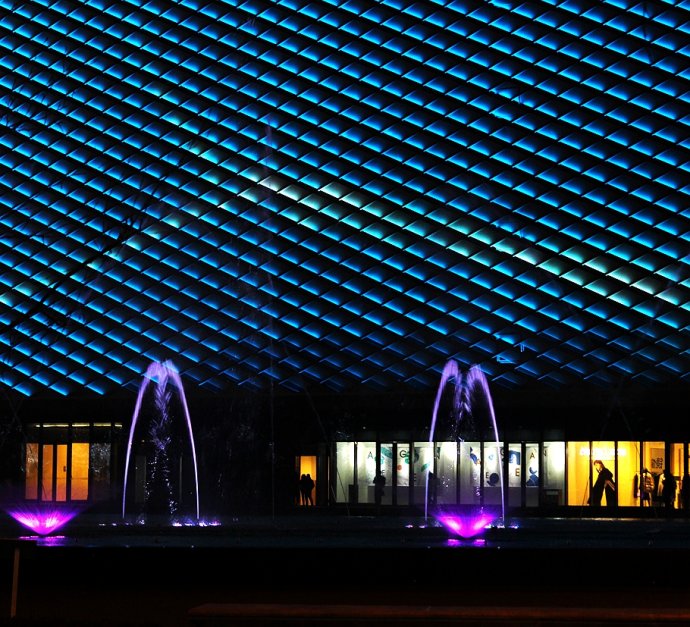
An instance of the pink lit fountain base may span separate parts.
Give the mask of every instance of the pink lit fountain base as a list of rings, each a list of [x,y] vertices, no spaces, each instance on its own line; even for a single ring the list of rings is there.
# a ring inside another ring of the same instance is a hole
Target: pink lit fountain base
[[[497,526],[502,518],[500,513],[492,512],[482,509],[463,511],[449,509],[436,512],[432,516],[449,532],[449,540],[453,542],[464,541],[469,541],[476,542],[482,540],[488,530]]]
[[[60,529],[80,513],[81,509],[72,505],[64,505],[48,502],[27,502],[6,508],[7,513],[27,530],[41,536],[49,535]]]

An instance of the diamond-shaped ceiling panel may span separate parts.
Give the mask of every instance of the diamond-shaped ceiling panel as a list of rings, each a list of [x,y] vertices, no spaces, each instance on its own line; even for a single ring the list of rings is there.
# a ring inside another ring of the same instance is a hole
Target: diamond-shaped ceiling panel
[[[433,388],[447,359],[481,366],[493,382],[511,387],[537,381],[557,385],[584,381],[607,385],[624,378],[651,384],[690,378],[690,3],[606,1],[303,2],[294,0],[242,2],[44,1],[12,2],[0,1],[0,293],[2,382],[26,395],[51,389],[67,395],[86,389],[99,393],[137,385],[149,361],[169,359],[199,387],[217,391],[234,384],[262,388],[270,381],[289,391],[316,384],[338,392],[358,386]]]

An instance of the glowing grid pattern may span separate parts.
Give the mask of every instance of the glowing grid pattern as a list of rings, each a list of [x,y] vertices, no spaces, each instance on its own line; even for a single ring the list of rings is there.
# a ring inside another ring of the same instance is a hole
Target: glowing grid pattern
[[[337,392],[362,385],[380,390],[403,383],[419,389],[434,388],[446,359],[480,365],[493,383],[512,387],[536,380],[555,385],[584,381],[609,385],[624,378],[650,384],[690,379],[690,2],[564,1],[339,1],[165,2],[77,0],[20,2],[0,1],[0,347],[2,383],[27,395],[50,389],[66,395],[84,389],[99,393],[138,385],[149,361],[173,359],[185,378],[214,391],[234,384],[259,388],[272,381],[289,391],[316,384]]]

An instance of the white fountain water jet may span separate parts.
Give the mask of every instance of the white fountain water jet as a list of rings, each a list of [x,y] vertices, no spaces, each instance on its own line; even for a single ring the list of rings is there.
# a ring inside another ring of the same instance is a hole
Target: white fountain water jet
[[[167,448],[170,444],[170,439],[167,433],[168,422],[172,419],[167,409],[171,396],[170,385],[177,392],[180,404],[183,409],[193,462],[196,514],[197,522],[200,514],[199,500],[198,467],[193,433],[189,411],[180,375],[176,368],[170,360],[163,362],[152,362],[147,369],[138,393],[130,429],[126,452],[122,507],[122,516],[125,517],[126,509],[127,484],[134,437],[144,398],[150,384],[155,384],[154,395],[159,422],[154,425],[158,429],[150,428],[149,436],[153,441],[156,455],[167,455]],[[165,464],[161,464],[161,468],[154,467],[154,471],[165,473],[167,469]],[[162,431],[159,427],[166,427],[166,431]],[[169,477],[164,477],[165,482]]]
[[[481,390],[482,395],[486,400],[488,406],[490,419],[496,444],[496,454],[500,461],[500,443],[493,403],[486,377],[478,365],[473,365],[464,375],[455,360],[449,359],[444,366],[435,399],[429,437],[429,441],[433,450],[438,413],[444,391],[449,383],[454,383],[452,406],[452,419],[456,428],[471,411],[471,399],[477,387]],[[502,464],[499,474],[501,501],[501,521],[505,524],[505,496]],[[425,508],[425,519],[428,519],[429,485],[429,475],[427,472],[426,483]]]

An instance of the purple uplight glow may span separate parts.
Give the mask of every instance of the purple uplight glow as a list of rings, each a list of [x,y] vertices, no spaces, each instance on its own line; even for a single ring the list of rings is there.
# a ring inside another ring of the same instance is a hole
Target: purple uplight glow
[[[198,467],[195,445],[190,415],[181,377],[174,364],[170,361],[163,362],[153,362],[148,366],[138,393],[127,445],[125,457],[125,470],[122,503],[122,516],[125,517],[127,488],[130,462],[131,458],[135,432],[145,393],[152,382],[159,398],[167,403],[168,397],[167,393],[169,384],[175,392],[176,391],[182,406],[186,423],[193,464],[197,521],[200,517]],[[156,449],[165,455],[165,442],[156,442]],[[168,415],[163,415],[158,418],[164,422],[168,420]],[[166,407],[158,407],[161,411],[166,412]]]
[[[448,359],[443,369],[434,404],[429,437],[430,446],[435,446],[435,438],[436,426],[439,409],[446,385],[452,382],[454,386],[452,403],[453,415],[456,428],[460,427],[466,416],[472,414],[474,400],[478,397],[482,399],[488,408],[491,424],[495,438],[496,454],[501,450],[501,446],[493,403],[487,379],[479,365],[472,365],[464,374],[455,359]],[[501,518],[505,521],[505,495],[502,472],[498,472],[501,503]],[[429,483],[430,479],[430,473],[426,474],[425,520],[428,516],[428,507],[430,499]],[[480,490],[484,488],[477,483],[474,487]],[[462,439],[459,437],[458,441],[462,451]],[[465,525],[458,525],[459,529]]]
[[[436,519],[449,531],[454,535],[465,539],[474,538],[482,534],[495,518],[485,513],[464,514],[454,514],[444,513],[436,516]]]
[[[78,509],[74,508],[61,507],[52,503],[41,502],[34,504],[23,504],[6,509],[9,515],[23,526],[35,533],[41,535],[47,535],[52,533],[62,527],[79,513]]]

